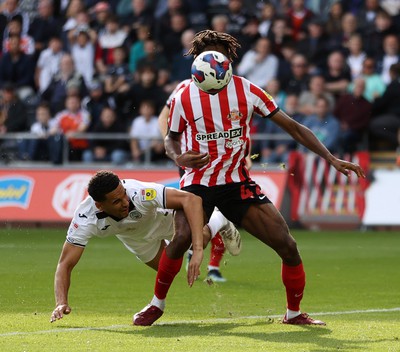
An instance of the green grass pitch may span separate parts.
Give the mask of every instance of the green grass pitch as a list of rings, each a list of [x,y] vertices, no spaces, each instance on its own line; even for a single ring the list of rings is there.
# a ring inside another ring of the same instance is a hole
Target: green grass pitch
[[[327,322],[327,327],[307,327],[282,325],[279,321],[285,310],[285,295],[280,276],[280,260],[274,252],[247,234],[243,233],[243,250],[239,257],[225,256],[222,271],[228,282],[209,286],[204,280],[209,253],[209,247],[206,251],[201,277],[191,289],[187,287],[184,270],[177,277],[169,293],[165,313],[155,325],[150,327],[136,327],[131,325],[132,315],[148,303],[153,294],[155,272],[142,264],[115,238],[95,239],[90,242],[73,273],[69,299],[73,313],[50,325],[49,318],[54,307],[53,286],[54,271],[67,230],[55,229],[11,229],[1,228],[0,234],[0,351],[197,351],[400,351],[400,234],[395,232],[321,232],[293,231],[304,261],[307,278],[307,285],[301,309]]]

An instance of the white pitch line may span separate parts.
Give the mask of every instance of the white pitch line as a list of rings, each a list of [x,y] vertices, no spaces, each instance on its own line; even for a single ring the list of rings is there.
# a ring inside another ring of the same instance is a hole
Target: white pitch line
[[[0,337],[30,335],[53,333],[89,331],[116,330],[122,328],[131,328],[133,325],[109,325],[111,326],[95,327],[71,328],[59,328],[47,330],[25,332],[17,331],[4,333],[0,333]],[[186,320],[154,323],[154,326],[166,326],[170,325],[193,324],[202,324],[213,323],[228,322],[234,320],[259,319],[273,319],[282,318],[282,315],[268,315],[264,316],[246,316],[227,318],[221,318],[197,320]],[[380,309],[375,309],[357,310],[333,312],[322,312],[308,313],[313,316],[338,315],[360,314],[373,313],[378,313],[395,312],[400,311],[400,307],[394,307],[396,308]]]

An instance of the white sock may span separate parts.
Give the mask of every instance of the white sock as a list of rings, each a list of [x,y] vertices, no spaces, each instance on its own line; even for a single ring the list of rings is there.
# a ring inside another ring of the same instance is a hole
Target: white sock
[[[207,224],[210,230],[211,234],[211,239],[212,237],[213,239],[220,229],[228,224],[228,221],[224,216],[219,210],[214,210],[209,220],[208,224]]]
[[[165,299],[159,299],[154,295],[152,300],[151,300],[150,304],[156,306],[162,310],[163,312],[165,308]]]
[[[218,270],[219,272],[219,267],[215,266],[208,265],[208,271],[213,270]]]
[[[301,313],[301,311],[295,311],[288,309],[287,308],[286,317],[287,319],[291,319],[295,317],[300,315]]]

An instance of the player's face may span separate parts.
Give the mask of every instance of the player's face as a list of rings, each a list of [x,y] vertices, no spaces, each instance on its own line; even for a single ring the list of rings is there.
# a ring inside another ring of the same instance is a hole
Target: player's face
[[[97,207],[102,211],[106,212],[107,214],[120,219],[127,217],[129,213],[129,199],[124,188],[121,183],[120,183],[116,189],[106,195],[106,200],[101,202],[96,203]]]

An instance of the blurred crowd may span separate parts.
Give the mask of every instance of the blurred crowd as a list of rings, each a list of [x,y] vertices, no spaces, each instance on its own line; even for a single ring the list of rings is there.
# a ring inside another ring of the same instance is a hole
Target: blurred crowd
[[[107,1],[85,0],[2,0],[0,7],[0,34],[1,46],[0,69],[0,135],[15,132],[28,132],[40,138],[18,140],[0,139],[0,160],[19,159],[61,164],[66,160],[88,162],[105,161],[120,165],[129,162],[144,162],[148,150],[151,163],[166,160],[156,118],[178,82],[189,78],[193,57],[185,55],[196,32],[207,28],[231,34],[241,43],[238,60],[233,63],[234,73],[245,77],[266,90],[288,114],[311,129],[333,153],[350,153],[360,150],[397,150],[400,136],[400,1],[396,0],[263,0],[115,0]],[[255,117],[251,133],[268,133],[277,137],[253,141],[252,152],[260,162],[286,162],[289,151],[300,148],[288,138],[281,138],[282,132],[271,121]],[[86,139],[75,136],[76,132],[129,134],[129,139]],[[67,142],[68,155],[62,152]]]

